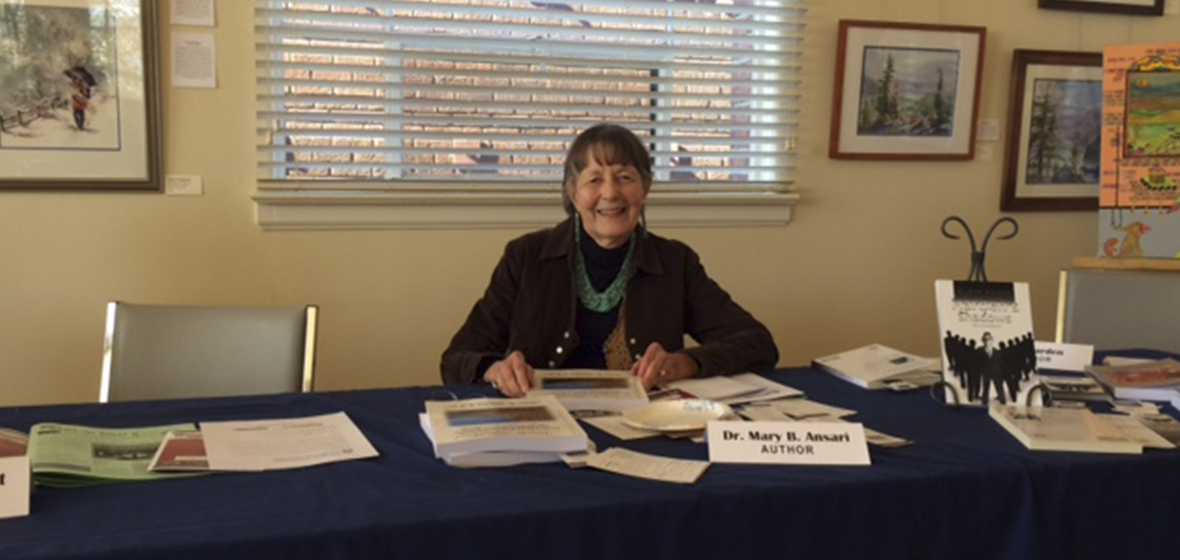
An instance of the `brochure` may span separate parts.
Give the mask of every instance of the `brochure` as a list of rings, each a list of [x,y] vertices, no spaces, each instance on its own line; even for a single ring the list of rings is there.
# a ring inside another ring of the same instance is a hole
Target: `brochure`
[[[297,468],[333,462],[377,457],[378,452],[343,411],[329,414],[308,417],[243,421],[201,422],[200,426],[210,470],[222,471],[258,471]]]

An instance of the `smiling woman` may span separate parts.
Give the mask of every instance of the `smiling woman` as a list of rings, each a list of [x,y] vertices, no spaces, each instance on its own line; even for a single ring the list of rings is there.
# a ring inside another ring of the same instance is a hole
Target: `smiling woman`
[[[775,367],[779,355],[769,331],[736,303],[705,272],[696,253],[682,243],[649,233],[643,223],[645,201],[652,184],[651,159],[643,142],[626,127],[602,123],[585,130],[571,144],[564,167],[563,205],[570,218],[552,228],[532,233],[510,242],[492,277],[490,285],[442,356],[442,377],[447,384],[486,380],[507,396],[523,396],[535,384],[533,368],[575,367],[632,371],[648,389],[658,383],[697,376],[722,375]],[[684,349],[686,333],[700,345]]]

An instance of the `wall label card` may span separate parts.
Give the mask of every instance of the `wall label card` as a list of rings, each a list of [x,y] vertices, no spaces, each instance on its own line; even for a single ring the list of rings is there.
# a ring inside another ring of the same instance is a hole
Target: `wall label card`
[[[1047,369],[1083,372],[1086,366],[1092,365],[1094,349],[1093,345],[1082,344],[1054,343],[1038,341],[1034,343],[1038,369]]]
[[[708,423],[707,434],[710,461],[717,463],[810,464],[817,465],[870,465],[870,460],[863,425],[858,423],[840,422],[765,422],[716,421]]]
[[[29,457],[26,455],[0,457],[0,518],[27,516],[29,512],[29,507],[31,486]]]

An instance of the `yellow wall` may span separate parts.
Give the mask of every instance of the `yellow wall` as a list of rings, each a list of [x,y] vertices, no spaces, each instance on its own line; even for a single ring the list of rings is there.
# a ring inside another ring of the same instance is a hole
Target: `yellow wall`
[[[202,175],[206,194],[198,198],[135,194],[0,193],[0,405],[94,401],[98,392],[104,303],[112,298],[142,303],[273,304],[317,303],[322,307],[317,383],[320,391],[437,383],[439,354],[482,290],[505,242],[524,230],[260,232],[254,217],[255,144],[252,3],[244,0],[217,0],[218,90],[171,89],[168,83],[169,61],[163,56],[163,118],[166,173]],[[781,348],[783,365],[804,364],[816,356],[876,341],[931,356],[938,352],[932,282],[937,278],[965,278],[969,268],[967,242],[946,240],[938,232],[942,219],[956,213],[980,231],[997,219],[1002,169],[1002,143],[980,143],[993,157],[958,163],[846,162],[827,159],[837,20],[846,18],[987,26],[988,34],[980,117],[1005,122],[1012,50],[1016,48],[1098,51],[1106,44],[1173,41],[1177,15],[1155,18],[1039,11],[1034,0],[817,0],[810,2],[799,182],[803,199],[791,224],[782,228],[674,229],[659,232],[689,242],[700,254],[712,275],[771,328]],[[1022,228],[1017,239],[990,245],[989,278],[1032,282],[1036,329],[1042,339],[1051,338],[1056,274],[1072,257],[1095,253],[1096,217],[1093,212],[1017,214]],[[170,43],[165,12],[158,44]]]

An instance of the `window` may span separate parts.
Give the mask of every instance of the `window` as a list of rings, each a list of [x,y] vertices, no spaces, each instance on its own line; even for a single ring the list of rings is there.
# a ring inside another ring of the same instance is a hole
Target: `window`
[[[797,196],[791,191],[797,105],[796,89],[802,9],[799,0],[606,0],[559,2],[506,0],[310,1],[256,0],[259,65],[259,220],[263,227],[360,227],[553,223],[560,215],[560,178],[566,145],[580,130],[604,120],[626,125],[649,143],[657,185],[650,199],[653,206],[682,207],[682,221],[784,223]]]

